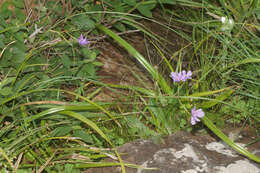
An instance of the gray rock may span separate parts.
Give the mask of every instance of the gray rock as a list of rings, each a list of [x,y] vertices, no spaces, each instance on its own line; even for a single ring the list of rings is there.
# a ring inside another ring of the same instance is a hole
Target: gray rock
[[[260,173],[260,165],[254,162],[250,161],[243,157],[223,143],[222,142],[218,142],[213,138],[209,136],[197,136],[183,132],[178,132],[168,137],[163,139],[163,142],[157,144],[150,140],[138,140],[121,146],[118,150],[121,154],[122,158],[125,162],[140,165],[145,168],[157,168],[153,170],[139,169],[130,168],[126,167],[126,172],[129,173],[234,173]],[[103,168],[92,168],[85,171],[85,173],[121,173],[121,167],[105,167]],[[253,152],[260,157],[260,151],[255,148]]]

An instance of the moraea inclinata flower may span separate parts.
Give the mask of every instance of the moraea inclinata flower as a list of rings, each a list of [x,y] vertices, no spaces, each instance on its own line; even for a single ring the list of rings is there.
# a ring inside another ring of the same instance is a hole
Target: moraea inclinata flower
[[[200,118],[204,117],[205,114],[202,109],[198,109],[197,111],[195,106],[191,111],[191,124],[194,125],[198,122],[200,122]]]
[[[84,46],[90,43],[86,38],[87,37],[85,37],[81,34],[79,38],[78,39],[78,43],[81,45],[79,46]]]
[[[171,72],[170,77],[174,80],[172,81],[179,83],[177,82],[183,81],[184,83],[187,79],[191,79],[192,73],[191,71],[186,72],[184,69],[183,71],[178,73],[176,72]]]

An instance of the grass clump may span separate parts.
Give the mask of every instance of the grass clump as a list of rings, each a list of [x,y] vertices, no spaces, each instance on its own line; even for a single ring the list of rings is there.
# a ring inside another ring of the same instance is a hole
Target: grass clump
[[[120,156],[114,147],[137,138],[157,137],[174,133],[179,130],[193,130],[205,128],[202,123],[192,127],[190,123],[191,118],[201,118],[202,114],[196,110],[201,109],[205,115],[201,120],[205,125],[223,140],[238,151],[256,162],[260,162],[259,158],[238,146],[223,134],[217,127],[221,128],[227,123],[248,124],[258,132],[259,124],[259,65],[260,61],[259,48],[259,18],[258,9],[260,4],[257,0],[223,2],[191,1],[96,1],[32,1],[31,5],[18,1],[8,0],[1,4],[0,23],[0,46],[1,50],[0,59],[0,100],[1,106],[0,153],[1,171],[26,172],[63,172],[79,172],[85,168],[105,166],[111,166],[111,163],[101,163],[102,159],[109,157],[118,161],[117,165],[121,165],[123,173],[125,166],[138,167],[137,165],[126,164],[122,162]],[[148,73],[154,84],[152,87],[148,86],[138,73],[131,71],[140,85],[131,85],[109,84],[100,81],[104,76],[98,76],[98,69],[103,65],[98,59],[100,52],[98,48],[99,41],[110,37],[127,50]],[[120,36],[137,30],[142,31],[158,54],[160,64],[152,64],[133,47]],[[162,28],[166,28],[167,33],[173,32],[184,41],[180,48],[174,52],[169,51],[168,45],[172,44],[165,38],[152,32],[142,23],[144,20],[155,23]],[[123,101],[99,101],[94,98],[105,90],[114,94]],[[164,21],[158,21],[152,17],[154,9],[158,9],[164,17]],[[180,80],[173,82],[169,76],[170,72],[174,72]],[[183,71],[192,71],[192,78],[185,78]],[[82,33],[85,44],[79,44],[78,39]],[[161,67],[159,71],[155,66]],[[181,30],[178,26],[184,26]]]

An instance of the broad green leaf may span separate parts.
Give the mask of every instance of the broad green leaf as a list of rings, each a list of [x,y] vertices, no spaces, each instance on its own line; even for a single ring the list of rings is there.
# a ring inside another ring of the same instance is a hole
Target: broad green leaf
[[[13,66],[17,69],[20,68],[25,67],[26,64],[24,62],[25,62],[26,58],[26,47],[23,42],[18,41],[16,42],[10,46],[11,47],[7,49],[8,51],[9,52],[5,52],[5,56],[4,58],[5,58],[8,64],[9,65]],[[25,65],[21,65],[21,63],[24,63],[24,64]],[[8,54],[8,57],[5,57],[7,56]],[[9,57],[10,56],[12,57]],[[18,71],[17,72],[18,74]]]
[[[12,0],[12,4],[17,8],[24,8],[24,2],[20,0]]]
[[[123,13],[126,11],[125,8],[120,4],[122,3],[119,3],[113,6],[114,10],[114,11],[118,12]]]
[[[143,138],[147,138],[155,135],[156,133],[151,129],[150,129],[142,122],[137,118],[133,116],[131,116],[126,118],[127,124],[128,124],[130,128],[129,127],[129,131],[133,137],[134,136],[137,135],[143,137]]]
[[[118,22],[114,24],[113,27],[115,27],[117,29],[121,32],[125,32],[126,30],[126,29],[125,25],[120,22]]]
[[[152,4],[143,4],[138,6],[137,9],[140,13],[146,17],[151,18],[152,18],[152,14],[151,10],[155,7],[156,3]]]
[[[23,44],[21,45],[23,45],[24,39],[24,32],[19,31],[17,32],[14,34],[13,34],[16,40],[19,41],[19,45]],[[24,49],[24,48],[23,47],[23,49]]]
[[[155,117],[155,120],[158,121],[158,125],[157,123],[158,127],[159,127],[165,123],[165,119],[164,115],[165,115],[161,107],[157,106],[160,103],[156,102],[156,100],[152,98],[150,99],[149,100],[148,105],[148,109],[152,112]]]
[[[0,89],[0,95],[7,96],[11,94],[12,93],[12,89],[10,87],[6,87],[2,89]]]
[[[94,51],[93,50],[90,54],[90,58],[91,60],[95,60],[97,56],[96,52]]]
[[[92,144],[93,144],[94,141],[93,140],[90,134],[86,133],[86,131],[81,129],[77,129],[79,130],[74,130],[73,133],[74,138],[75,137],[79,137],[80,138],[87,143]]]
[[[92,64],[99,67],[104,65],[104,64],[98,61],[94,61]]]
[[[9,3],[10,2],[6,1],[2,3],[0,7],[1,7],[0,12],[0,16],[5,19],[11,17],[12,15],[12,11],[8,9]]]
[[[65,68],[69,69],[72,63],[68,56],[67,55],[63,55],[61,58],[61,62],[62,62]]]
[[[135,6],[137,4],[136,1],[137,0],[124,0],[122,1],[131,6]]]
[[[86,65],[85,63],[77,74],[76,76],[78,77],[87,78],[96,78],[96,67],[95,69],[96,65],[95,67],[92,63],[87,63]]]
[[[12,83],[15,78],[13,77],[7,77],[9,78],[2,79],[0,82],[0,89],[4,87],[4,86],[9,84]]]
[[[86,47],[84,47],[80,49],[81,56],[82,54],[84,57],[85,58],[91,58],[91,53],[93,52]]]
[[[93,20],[89,19],[89,17],[87,15],[84,14],[74,17],[73,21],[76,26],[80,29],[91,30],[89,29],[94,29],[95,27],[95,22]]]
[[[69,133],[74,129],[70,126],[60,126],[62,127],[57,127],[56,129],[52,131],[52,136],[58,137],[59,136],[65,136],[69,135]]]
[[[17,9],[16,7],[15,11],[15,15],[16,15],[18,20],[20,21],[18,22],[22,22],[26,20],[26,16],[25,15],[22,11],[21,9]]]

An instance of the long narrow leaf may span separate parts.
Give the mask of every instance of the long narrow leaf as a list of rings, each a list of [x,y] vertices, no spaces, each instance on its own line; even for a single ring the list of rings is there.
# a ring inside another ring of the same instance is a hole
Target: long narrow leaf
[[[101,110],[109,116],[117,125],[121,128],[121,127],[120,123],[116,120],[112,114],[101,106],[87,98],[73,92],[67,91],[68,90],[63,90],[63,91],[72,95],[74,95],[82,99],[83,100],[87,101],[89,103],[94,106],[95,106]]]
[[[0,155],[1,155],[7,160],[13,170],[14,166],[8,156],[2,148],[0,148]]]
[[[204,102],[202,103],[200,107],[203,108],[209,108],[214,106],[226,99],[233,93],[233,90],[228,90],[230,91],[227,91],[220,95],[221,96],[216,97],[216,99],[210,101]]]
[[[205,117],[202,119],[204,124],[212,131],[221,139],[234,149],[243,155],[259,163],[260,163],[260,158],[253,154],[248,151],[242,147],[238,145],[231,140],[215,126],[207,117]]]
[[[80,114],[76,113],[77,112],[67,111],[63,111],[59,113],[64,114],[70,116],[79,120],[83,122],[89,126],[93,129],[101,136],[113,147],[113,145],[111,141],[109,139],[97,125],[93,122]],[[117,156],[120,163],[121,168],[123,173],[126,173],[124,164],[118,152],[117,151],[116,149],[115,152]]]
[[[260,59],[258,58],[249,58],[245,59],[230,65],[223,69],[221,70],[224,71],[231,68],[239,66],[244,64],[251,63],[260,63]]]
[[[82,115],[78,113],[71,111],[62,111],[59,113],[72,117],[81,121],[92,128],[94,130],[101,136],[112,146],[113,146],[112,142],[109,139],[97,125],[93,122]]]
[[[188,96],[189,97],[198,97],[207,96],[219,93],[220,92],[222,92],[226,90],[230,89],[230,87],[226,88],[223,88],[218,90],[210,91],[195,93]]]
[[[172,90],[165,80],[152,65],[148,63],[146,59],[133,47],[123,39],[115,33],[109,29],[99,24],[98,23],[97,28],[104,32],[115,40],[128,51],[131,55],[135,57],[139,62],[152,76],[154,80],[156,80],[164,92],[168,94],[172,93]]]

